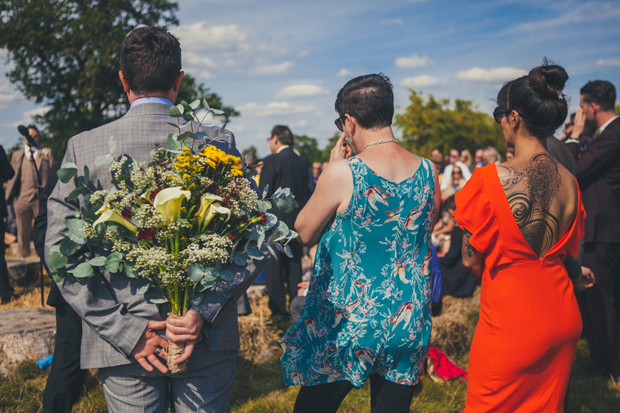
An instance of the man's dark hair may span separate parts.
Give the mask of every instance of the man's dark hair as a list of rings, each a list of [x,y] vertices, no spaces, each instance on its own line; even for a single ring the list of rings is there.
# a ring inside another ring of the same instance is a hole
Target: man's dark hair
[[[394,113],[394,98],[392,85],[388,77],[381,73],[361,76],[353,79],[346,83],[344,87],[339,91],[335,104],[335,109],[341,117],[347,114],[355,118],[362,128],[367,129],[376,129],[391,126]]]
[[[32,124],[31,124],[27,126],[27,129],[33,129],[37,131],[39,134],[40,132],[36,126]]]
[[[600,106],[601,110],[606,111],[613,111],[615,108],[616,94],[616,90],[613,84],[607,81],[599,80],[591,81],[581,88],[580,92],[583,97],[585,102],[590,103],[594,103]]]
[[[448,212],[448,209],[456,210],[455,198],[454,195],[452,195],[445,200],[444,200],[441,207],[443,212]]]
[[[275,125],[271,132],[270,137],[277,136],[279,140],[283,145],[287,145],[292,147],[294,144],[294,139],[293,135],[288,127],[283,125]]]
[[[178,40],[163,29],[155,27],[141,27],[130,32],[123,42],[122,46],[120,62],[123,75],[132,91],[138,94],[157,92],[167,92],[171,90],[181,70],[181,49]]]

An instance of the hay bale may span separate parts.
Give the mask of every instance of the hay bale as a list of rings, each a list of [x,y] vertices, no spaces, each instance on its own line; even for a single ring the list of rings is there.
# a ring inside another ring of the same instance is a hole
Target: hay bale
[[[438,348],[451,357],[461,356],[467,354],[471,345],[475,327],[471,321],[477,319],[480,308],[480,288],[478,287],[472,297],[465,298],[443,297],[443,307],[442,314],[433,318],[433,328],[431,334],[431,346]]]
[[[268,297],[262,297],[259,301],[257,306],[252,306],[252,315],[239,317],[240,348],[238,356],[254,364],[264,364],[268,363],[272,360],[275,353],[279,348],[277,343],[280,337],[277,329],[267,317],[270,313],[267,307]]]

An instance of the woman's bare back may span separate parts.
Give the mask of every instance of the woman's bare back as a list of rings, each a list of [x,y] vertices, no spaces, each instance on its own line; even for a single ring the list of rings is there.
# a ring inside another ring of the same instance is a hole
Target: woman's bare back
[[[514,218],[525,240],[538,256],[542,257],[552,248],[571,225],[576,213],[577,195],[577,186],[573,175],[546,153],[539,153],[532,156],[529,160],[517,159],[499,165],[497,169],[499,177]]]

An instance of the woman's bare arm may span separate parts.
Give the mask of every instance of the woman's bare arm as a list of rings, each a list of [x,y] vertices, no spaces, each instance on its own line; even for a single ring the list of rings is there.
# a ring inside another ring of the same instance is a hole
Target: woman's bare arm
[[[462,261],[464,266],[472,276],[478,280],[480,280],[482,275],[483,269],[483,254],[474,249],[469,242],[469,238],[473,234],[465,229],[463,231],[462,256]]]

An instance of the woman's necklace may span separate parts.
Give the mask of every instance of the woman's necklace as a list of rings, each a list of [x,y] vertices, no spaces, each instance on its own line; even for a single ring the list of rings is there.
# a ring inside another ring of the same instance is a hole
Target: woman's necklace
[[[390,140],[385,140],[373,142],[368,144],[364,147],[362,151],[366,149],[367,147],[371,146],[385,143],[392,142],[398,143],[398,141],[394,139],[388,139]]]

